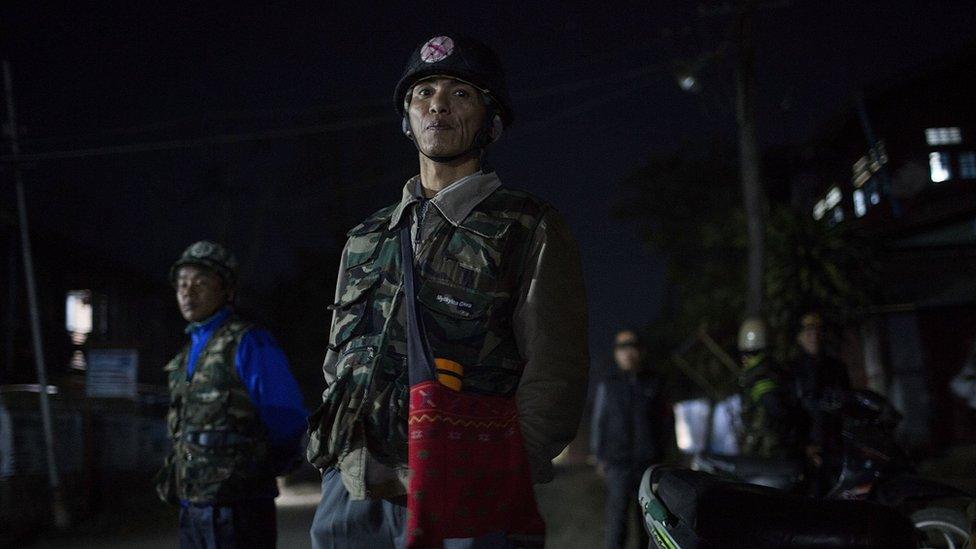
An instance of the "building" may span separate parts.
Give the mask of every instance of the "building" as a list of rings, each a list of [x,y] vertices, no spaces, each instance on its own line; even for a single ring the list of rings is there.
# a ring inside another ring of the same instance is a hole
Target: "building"
[[[881,302],[864,314],[856,331],[859,344],[848,350],[847,357],[856,363],[868,386],[887,393],[905,415],[902,437],[911,447],[940,447],[963,440],[976,441],[975,413],[946,389],[949,381],[961,367],[976,338],[976,100],[976,43],[956,55],[864,91],[808,151],[801,172],[793,180],[793,206],[829,224],[843,223],[875,243],[880,250],[881,279],[875,293]]]

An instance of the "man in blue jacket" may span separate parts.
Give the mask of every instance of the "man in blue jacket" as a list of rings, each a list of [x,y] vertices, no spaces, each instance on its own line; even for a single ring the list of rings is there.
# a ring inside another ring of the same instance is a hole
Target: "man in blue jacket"
[[[203,240],[190,246],[169,271],[181,314],[188,323],[186,331],[191,340],[167,366],[171,402],[167,420],[173,449],[158,477],[157,490],[164,501],[180,504],[180,539],[182,548],[275,547],[277,534],[274,498],[278,495],[275,477],[297,462],[307,414],[296,382],[289,371],[288,361],[271,334],[236,316],[231,305],[237,277],[237,260],[224,246]]]

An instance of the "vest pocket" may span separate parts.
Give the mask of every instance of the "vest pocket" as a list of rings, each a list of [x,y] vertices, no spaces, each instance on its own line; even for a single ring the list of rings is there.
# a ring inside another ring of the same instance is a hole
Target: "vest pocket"
[[[193,498],[211,499],[217,495],[218,485],[228,480],[235,471],[235,456],[228,452],[202,446],[184,441],[181,446],[183,454],[178,461],[177,467],[178,475],[188,496],[197,496]]]
[[[376,366],[377,370],[374,377],[369,399],[371,407],[365,421],[366,438],[371,455],[380,462],[390,467],[395,467],[407,463],[407,423],[409,408],[409,383],[406,357],[397,353],[382,357]]]
[[[223,423],[227,418],[228,403],[230,396],[230,391],[214,387],[205,391],[198,390],[192,385],[185,395],[183,421],[185,425],[204,426]]]
[[[424,281],[419,289],[417,299],[425,307],[431,311],[449,319],[463,321],[479,321],[488,317],[492,302],[492,297],[487,293],[468,288],[451,286]]]
[[[338,360],[336,367],[337,377],[334,383],[327,388],[322,404],[309,420],[311,433],[307,456],[310,462],[317,467],[328,467],[334,465],[341,454],[346,451],[356,424],[360,418],[360,412],[367,394],[369,378],[377,356],[381,335],[358,338],[351,341]]]
[[[497,286],[502,272],[503,260],[508,243],[507,233],[513,221],[505,219],[497,219],[475,210],[451,235],[444,249],[444,264],[442,268],[452,279],[469,287],[492,290]]]
[[[367,296],[370,292],[380,281],[380,273],[376,271],[364,276],[348,280],[337,302],[329,307],[335,312],[335,317],[330,334],[330,347],[335,350],[341,349],[350,339],[359,333],[358,329],[366,315],[368,303]]]

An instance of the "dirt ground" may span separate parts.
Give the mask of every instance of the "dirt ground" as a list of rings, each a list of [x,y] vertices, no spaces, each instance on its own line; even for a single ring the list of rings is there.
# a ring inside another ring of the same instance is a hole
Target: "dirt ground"
[[[122,501],[118,512],[106,512],[76,524],[68,531],[60,533],[48,532],[19,547],[42,549],[170,549],[178,546],[176,511],[143,496]],[[548,526],[547,547],[563,549],[594,549],[602,547],[605,533],[604,514],[604,489],[602,481],[589,466],[577,464],[557,467],[557,476],[552,483],[536,488],[540,508]],[[308,532],[319,495],[319,486],[311,480],[286,487],[278,501],[279,547],[283,549],[301,549],[310,547]],[[976,445],[952,449],[939,458],[927,460],[919,466],[922,475],[945,480],[962,488],[976,491]],[[630,549],[637,547],[632,531],[639,525],[631,523]]]
[[[62,533],[47,533],[20,547],[37,549],[171,549],[178,546],[176,510],[143,498],[125,502],[125,508],[113,513],[103,513]],[[539,488],[537,494],[548,529],[547,547],[565,549],[592,549],[602,547],[604,532],[604,490],[602,482],[589,466],[581,465],[558,468],[556,480]],[[310,547],[308,533],[319,494],[318,484],[310,482],[287,487],[278,501],[279,547],[283,549],[302,549]]]

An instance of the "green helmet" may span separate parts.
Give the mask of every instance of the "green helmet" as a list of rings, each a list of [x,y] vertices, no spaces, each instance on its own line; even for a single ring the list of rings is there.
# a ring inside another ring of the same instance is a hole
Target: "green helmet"
[[[207,268],[217,273],[227,286],[235,286],[237,279],[238,261],[234,255],[225,247],[217,243],[209,241],[199,241],[186,248],[179,259],[171,266],[169,274],[171,283],[175,283],[179,268],[186,265],[195,265]]]

